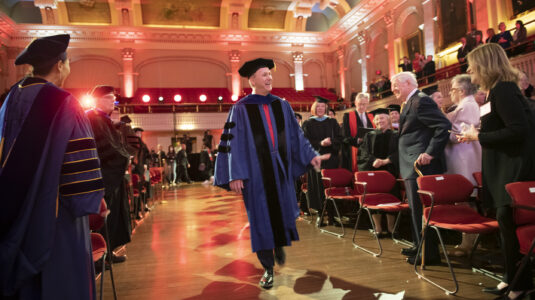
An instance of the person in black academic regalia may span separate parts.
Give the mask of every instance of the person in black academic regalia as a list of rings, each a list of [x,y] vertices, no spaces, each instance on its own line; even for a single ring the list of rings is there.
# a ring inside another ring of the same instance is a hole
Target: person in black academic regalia
[[[331,154],[330,159],[322,162],[321,169],[333,169],[339,167],[339,159],[338,154],[340,147],[342,138],[340,132],[340,127],[336,119],[330,118],[326,115],[329,108],[327,99],[316,96],[316,100],[312,106],[312,117],[303,123],[302,128],[305,136],[309,141],[313,148],[321,154]],[[309,207],[317,211],[321,211],[325,199],[321,173],[311,169],[307,174],[308,186],[307,196]],[[333,216],[329,216],[332,220]]]
[[[190,166],[188,159],[188,155],[186,146],[183,142],[176,155],[176,159],[177,171],[176,170],[177,178],[177,182],[186,182],[190,185],[192,183],[189,177],[188,173],[188,169]]]
[[[211,130],[207,130],[204,132],[203,141],[203,145],[205,145],[208,149],[212,150],[213,148],[213,136],[210,131]]]
[[[210,148],[205,144],[202,149],[200,153],[199,165],[198,169],[201,175],[201,181],[202,179],[204,184],[208,184],[210,182],[212,175],[213,161],[213,157]]]
[[[374,122],[376,129],[367,133],[364,137],[358,153],[358,167],[359,171],[375,171],[382,170],[387,171],[397,178],[399,174],[398,145],[398,132],[391,129],[392,128],[389,115],[389,109],[385,108],[380,108],[371,112],[374,116]],[[379,237],[386,236],[382,231],[381,214],[377,213],[372,215],[375,225],[376,233]],[[388,233],[392,233],[394,228],[395,218],[395,214],[387,214]],[[391,193],[399,199],[401,197],[397,182]]]
[[[79,102],[68,92],[60,88],[70,72],[69,60],[66,53],[70,38],[67,34],[36,38],[15,58],[15,65],[30,64],[33,68],[33,75],[23,79],[13,85],[0,110],[0,187],[2,203],[0,214],[0,298],[38,300],[68,299],[89,300],[96,299],[95,276],[92,254],[88,215],[98,213],[104,191],[98,156],[90,124]]]
[[[95,108],[86,112],[91,124],[92,129],[95,135],[96,146],[101,163],[102,175],[105,188],[105,194],[104,198],[110,213],[108,217],[108,227],[110,244],[110,248],[114,249],[131,241],[131,230],[128,199],[127,191],[123,180],[130,156],[123,142],[121,134],[115,127],[111,120],[110,116],[114,109],[114,103],[116,98],[114,88],[110,86],[97,86],[92,90],[91,95],[95,100]],[[122,262],[126,259],[125,255],[120,257],[113,255],[113,262]]]

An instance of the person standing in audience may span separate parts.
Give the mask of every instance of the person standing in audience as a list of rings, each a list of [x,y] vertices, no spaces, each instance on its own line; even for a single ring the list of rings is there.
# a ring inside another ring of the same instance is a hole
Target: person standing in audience
[[[343,138],[344,136],[342,154],[342,166],[350,171],[354,172],[357,171],[357,157],[358,147],[362,141],[363,136],[369,131],[361,128],[372,128],[373,126],[366,112],[369,102],[369,94],[365,93],[358,93],[355,98],[355,106],[356,110],[344,113],[343,118]]]
[[[183,145],[185,146],[184,150],[185,150],[187,154],[191,154],[192,150],[192,138],[190,138],[189,134],[185,133],[184,134],[181,140],[181,145]]]
[[[485,43],[498,43],[498,37],[495,33],[494,29],[492,28],[488,28],[486,32],[487,34],[487,40],[486,38]]]
[[[523,52],[525,48],[525,47],[519,45],[521,45],[527,41],[527,30],[522,21],[523,20],[517,20],[515,24],[516,29],[513,35],[512,40],[512,45],[516,47],[517,47],[517,49],[516,53],[519,54]]]
[[[176,155],[175,148],[172,144],[168,147],[167,160],[168,164],[167,165],[167,169],[168,179],[170,183],[170,186],[175,186],[176,184],[176,178],[177,176],[176,171],[177,167],[176,162]]]
[[[428,78],[427,79],[426,84],[432,83],[435,81],[435,77],[433,76],[436,72],[435,62],[433,61],[433,57],[432,55],[428,55],[424,65],[423,70],[424,77]]]
[[[519,251],[519,243],[516,233],[512,200],[503,186],[511,182],[535,180],[535,118],[517,84],[519,77],[519,71],[512,66],[503,48],[494,44],[486,44],[475,49],[468,55],[469,69],[474,84],[479,84],[482,89],[489,91],[488,102],[481,107],[481,128],[478,132],[474,125],[464,130],[458,135],[461,142],[479,142],[482,147],[482,172],[483,188],[485,195],[483,204],[487,207],[496,209],[496,216],[500,231],[502,252],[505,264],[505,273],[502,281],[496,287],[484,288],[484,292],[503,295],[517,273],[517,268],[522,256]],[[511,292],[505,296],[514,299],[520,299],[525,293],[533,288],[533,279],[530,267],[525,267],[520,275],[519,279],[515,286],[511,286]]]
[[[304,173],[310,164],[319,170],[322,158],[313,149],[299,128],[292,109],[288,102],[271,94],[272,75],[270,71],[274,66],[273,60],[259,58],[245,63],[238,71],[241,76],[247,78],[252,89],[252,94],[243,98],[232,107],[224,127],[227,139],[221,139],[215,171],[215,185],[243,195],[249,221],[252,247],[265,270],[259,284],[264,289],[272,288],[274,280],[274,273],[273,269],[275,261],[280,265],[284,265],[286,258],[284,247],[299,239],[295,221],[299,214],[293,185],[296,178]]]
[[[401,176],[404,180],[405,188],[411,212],[412,222],[412,234],[415,245],[419,244],[421,239],[422,219],[423,208],[418,195],[417,174],[415,170],[415,164],[424,175],[441,174],[446,171],[444,155],[444,149],[448,141],[451,123],[440,110],[436,103],[428,96],[418,90],[418,85],[414,74],[407,72],[403,72],[392,76],[392,90],[397,99],[403,102],[400,119],[399,138],[399,160]],[[440,257],[437,244],[432,231],[428,231],[428,237],[425,244],[425,263],[429,265],[440,263]],[[407,261],[411,264],[420,264],[422,257],[416,257],[417,247],[403,249],[402,254],[408,256]]]
[[[15,65],[30,64],[33,68],[33,75],[23,79],[12,86],[0,110],[0,185],[2,204],[0,212],[0,299],[68,299],[93,300],[96,294],[94,265],[92,255],[88,215],[98,213],[104,191],[99,161],[90,124],[79,102],[68,92],[60,88],[70,72],[69,58],[66,53],[70,38],[67,34],[36,38],[15,58]]]
[[[128,202],[128,198],[124,184],[124,175],[127,168],[130,155],[124,145],[120,133],[113,124],[110,116],[116,106],[114,104],[116,99],[114,87],[101,85],[93,88],[91,95],[95,100],[95,108],[86,112],[91,124],[92,129],[95,135],[96,147],[101,164],[102,178],[104,183],[105,191],[104,199],[110,212],[108,219],[108,228],[110,244],[110,250],[131,242],[131,237],[130,208]],[[112,254],[113,263],[124,262],[127,256],[118,256]]]
[[[452,132],[445,150],[447,170],[448,174],[461,174],[476,186],[478,185],[473,176],[473,173],[481,171],[481,146],[478,142],[470,143],[459,143],[456,133],[460,133],[464,127],[472,125],[478,128],[480,115],[479,106],[473,97],[478,88],[471,81],[470,75],[465,74],[456,76],[451,80],[452,86],[450,92],[450,97],[456,108],[446,115],[452,124]],[[476,234],[467,234],[463,233],[461,244],[456,246],[453,252],[453,256],[463,256],[469,254],[477,236]]]
[[[385,108],[381,108],[373,111],[374,116],[375,130],[369,132],[363,137],[363,142],[359,148],[358,157],[358,167],[359,171],[374,171],[383,170],[392,174],[397,179],[399,175],[398,137],[398,132],[392,130],[389,114],[389,109]],[[384,237],[388,234],[382,230],[381,218],[382,214],[375,212],[372,216],[375,226],[375,234],[380,238]],[[395,215],[387,212],[387,229],[390,234],[393,232],[395,221]],[[397,182],[391,193],[400,199],[401,197]]]
[[[201,180],[204,180],[203,184],[209,184],[212,178],[212,165],[213,159],[210,148],[205,144],[204,144],[202,149],[200,153],[199,165],[198,170],[201,174]]]
[[[188,172],[188,168],[190,168],[190,164],[188,160],[188,156],[186,144],[182,143],[180,146],[176,155],[177,172],[177,183],[184,182],[188,182],[186,183],[191,184],[192,182],[189,177]]]
[[[399,123],[401,106],[397,104],[391,104],[387,106],[387,108],[389,111],[390,122],[392,127],[394,130],[398,130],[399,128]]]
[[[402,69],[402,71],[412,72],[413,70],[412,62],[410,60],[407,56],[405,56],[400,60],[400,64],[397,66]]]
[[[203,145],[204,145],[210,150],[212,150],[214,148],[213,145],[214,141],[213,140],[213,135],[212,135],[210,130],[206,130],[204,133],[203,140]]]
[[[328,108],[328,99],[317,96],[311,108],[312,117],[303,123],[302,128],[305,136],[316,151],[321,154],[331,154],[330,159],[322,162],[321,169],[333,169],[339,167],[339,159],[338,154],[340,147],[342,138],[340,132],[340,127],[336,119],[331,118],[326,115]],[[311,168],[307,174],[308,186],[308,190],[306,194],[308,201],[309,207],[319,212],[322,210],[325,198],[321,173],[319,173]],[[330,215],[331,223],[334,216]]]
[[[461,71],[461,73],[466,73],[468,66],[466,62],[466,55],[472,50],[468,44],[467,46],[467,42],[465,37],[461,37],[460,42],[461,42],[461,46],[458,50],[457,54],[457,58],[460,65]]]
[[[497,42],[503,49],[507,49],[510,48],[513,40],[513,38],[508,30],[506,30],[506,26],[504,22],[500,22],[498,26],[500,32],[497,36]]]
[[[479,106],[482,106],[486,101],[487,93],[484,91],[480,89],[479,88],[474,96],[474,98],[476,102]]]
[[[297,113],[294,114],[297,121],[299,125],[300,126],[301,126],[303,117],[302,116],[301,114]]]

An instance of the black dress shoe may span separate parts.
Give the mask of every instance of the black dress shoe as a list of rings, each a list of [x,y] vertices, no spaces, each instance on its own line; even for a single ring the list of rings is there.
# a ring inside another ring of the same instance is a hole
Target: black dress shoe
[[[112,256],[112,262],[115,263],[121,263],[126,261],[126,255],[118,256],[114,254]]]
[[[500,289],[496,287],[486,287],[482,289],[482,291],[488,293],[496,295],[504,295],[507,290],[508,287],[507,286],[501,289]]]
[[[276,247],[274,251],[275,255],[274,254],[275,260],[275,261],[279,266],[283,266],[285,264],[286,256],[284,249],[281,247]]]
[[[435,258],[426,258],[425,263],[425,265],[431,266],[434,265],[439,265],[441,262],[440,256]],[[416,259],[416,255],[408,257],[407,256],[406,262],[412,265],[416,264],[420,265],[421,263],[421,258],[422,257],[418,256],[418,259]]]
[[[273,287],[274,278],[273,274],[273,270],[272,268],[270,269],[266,269],[259,283],[260,287],[264,288],[265,289],[269,289],[272,287]]]
[[[401,254],[407,256],[415,256],[417,253],[417,248],[415,247],[411,247],[409,248],[404,248],[401,250]]]

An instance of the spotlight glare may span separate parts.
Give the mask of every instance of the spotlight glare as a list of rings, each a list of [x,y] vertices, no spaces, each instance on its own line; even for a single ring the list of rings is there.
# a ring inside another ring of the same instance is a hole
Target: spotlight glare
[[[148,103],[150,101],[151,97],[147,94],[146,94],[142,96],[142,100],[144,103]]]
[[[237,101],[238,97],[237,95],[232,95],[231,98],[232,101]]]
[[[83,96],[82,95],[81,102],[82,107],[86,108],[87,109],[93,108],[95,106],[95,102],[93,97],[87,94]]]
[[[161,102],[165,99],[163,98],[165,97],[161,96],[157,99]]]
[[[222,101],[223,99],[222,95],[221,97],[220,95],[218,98],[219,101]]]
[[[201,102],[205,102],[207,100],[207,96],[205,94],[201,94],[199,98]]]
[[[180,102],[182,99],[181,95],[177,94],[175,95],[174,96],[174,101],[176,102]]]

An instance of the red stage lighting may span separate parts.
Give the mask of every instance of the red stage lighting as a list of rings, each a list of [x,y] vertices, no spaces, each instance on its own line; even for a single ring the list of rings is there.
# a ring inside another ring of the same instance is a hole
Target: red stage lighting
[[[146,94],[142,96],[142,100],[144,103],[148,103],[150,101],[151,97],[147,94]]]
[[[173,98],[175,102],[180,102],[182,99],[181,95],[177,94],[173,96],[175,97]]]
[[[237,101],[238,100],[238,96],[236,95],[232,95],[231,98],[232,101]]]
[[[205,102],[207,100],[207,96],[205,94],[201,94],[199,98],[201,102]]]
[[[95,101],[93,97],[89,95],[85,94],[87,95],[83,95],[81,99],[81,104],[83,108],[88,109],[95,107]]]

